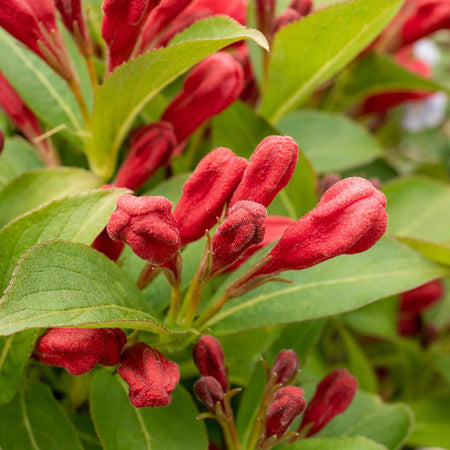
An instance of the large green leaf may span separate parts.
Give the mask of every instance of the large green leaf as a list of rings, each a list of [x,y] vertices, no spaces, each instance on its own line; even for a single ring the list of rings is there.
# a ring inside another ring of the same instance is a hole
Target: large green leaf
[[[175,390],[171,404],[167,407],[155,408],[134,408],[127,397],[128,387],[122,379],[105,370],[96,373],[92,382],[91,395],[91,413],[100,439],[105,450],[127,450],[131,449],[148,450],[152,449],[177,450],[184,450],[188,448],[197,450],[208,449],[208,444],[205,426],[202,421],[196,420],[198,414],[191,396],[180,384]]]
[[[83,450],[78,438],[73,425],[60,405],[54,398],[49,388],[39,382],[30,382],[24,390],[11,403],[4,405],[0,405],[0,446],[5,450],[23,450],[27,449],[38,450],[60,449],[69,450]]]
[[[169,47],[152,51],[119,67],[105,82],[98,91],[95,101],[93,123],[94,143],[88,154],[91,166],[97,173],[108,178],[113,172],[118,151],[122,142],[130,129],[134,120],[142,109],[159,91],[211,53],[242,39],[252,39],[264,47],[268,46],[266,40],[258,31],[245,28],[231,19],[224,17],[215,17],[198,22],[184,32],[179,34],[174,42]]]
[[[403,245],[388,239],[382,239],[378,244],[366,252],[356,255],[344,255],[308,269],[283,273],[283,278],[293,281],[293,285],[282,285],[275,283],[268,283],[242,297],[231,300],[208,324],[216,334],[225,334],[242,330],[275,324],[296,322],[343,313],[358,308],[374,301],[409,289],[446,273],[444,269]]]
[[[286,447],[291,450],[381,450],[387,448],[379,444],[364,437],[359,436],[357,437],[334,438],[318,439],[308,439],[299,441]]]
[[[74,96],[63,79],[56,74],[51,68],[36,55],[22,46],[4,30],[0,28],[0,70],[19,93],[29,108],[51,129],[62,125],[66,131],[64,135],[76,143],[80,143],[80,134],[83,129],[82,117]]]
[[[279,129],[285,134],[292,136],[309,159],[314,167],[319,173],[336,172],[353,168],[371,162],[382,154],[382,148],[374,137],[362,126],[344,116],[316,111],[309,111],[305,110],[295,112],[283,118],[278,125]]]
[[[147,302],[136,286],[118,266],[102,254],[82,244],[76,244],[58,240],[54,240],[36,245],[29,250],[20,261],[11,282],[0,303],[0,335],[6,335],[31,328],[64,327],[76,326],[87,327],[118,327],[144,330],[159,334],[169,332],[166,328],[155,320],[153,316],[146,312],[148,308]]]
[[[421,91],[433,91],[444,90],[444,87],[431,80],[422,78],[399,65],[391,59],[381,54],[375,53],[370,53],[365,56],[356,60],[350,67],[337,78],[335,85],[327,97],[323,105],[325,109],[336,110],[342,110],[369,96],[384,92]]]
[[[268,82],[261,107],[262,114],[273,123],[277,123],[283,116],[308,97],[321,84],[333,76],[362,51],[383,29],[395,15],[402,4],[402,0],[356,0],[332,6],[305,18],[298,22],[285,27],[275,36],[268,74]]]
[[[39,169],[26,172],[14,179],[0,191],[0,228],[7,224],[10,220],[43,204],[48,201],[74,193],[98,187],[101,185],[101,180],[91,173],[81,169],[75,168],[58,168],[56,169]]]

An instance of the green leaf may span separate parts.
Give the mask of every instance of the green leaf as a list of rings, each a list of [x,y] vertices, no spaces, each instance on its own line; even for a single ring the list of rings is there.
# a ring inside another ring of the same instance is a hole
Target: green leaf
[[[24,47],[4,30],[0,28],[0,70],[5,76],[24,100],[28,107],[50,128],[62,126],[67,131],[63,134],[77,144],[81,143],[79,136],[83,129],[82,117],[74,96],[63,79],[56,74],[51,68],[36,55]]]
[[[128,398],[128,386],[119,376],[115,376],[105,370],[96,372],[92,382],[90,401],[91,401],[91,413],[104,450],[154,449],[175,450],[183,450],[190,448],[197,450],[208,449],[206,430],[203,422],[195,419],[198,414],[190,394],[179,384],[173,394],[173,400],[169,406],[157,408],[136,408],[132,406]]]
[[[55,240],[38,244],[30,249],[23,257],[14,273],[11,283],[0,302],[0,335],[6,335],[31,328],[65,327],[76,326],[91,328],[115,327],[139,329],[159,334],[171,332],[147,313],[148,307],[147,302],[135,285],[118,266],[102,254],[84,245]]]
[[[0,405],[0,446],[5,450],[18,450],[22,449],[43,450],[53,449],[78,450],[83,450],[73,426],[62,407],[54,398],[49,388],[39,382],[30,382],[27,386],[25,392],[21,392],[10,404]]]
[[[299,441],[286,447],[290,450],[381,450],[386,448],[386,447],[364,437],[359,436],[357,437],[333,438],[319,439],[310,438],[310,439]]]
[[[411,238],[398,237],[397,239],[422,254],[426,257],[441,264],[450,266],[450,245],[437,244],[433,242],[428,241],[419,239]]]
[[[392,240],[383,239],[367,252],[355,255],[343,255],[308,269],[283,273],[283,278],[293,281],[293,285],[281,285],[274,282],[268,283],[244,296],[230,301],[208,324],[216,334],[225,334],[247,329],[277,324],[297,322],[338,314],[358,308],[374,301],[406,290],[447,273],[437,265],[425,259],[410,249]]]
[[[417,177],[410,177],[393,181],[382,188],[387,198],[387,210],[389,218],[387,233],[404,238],[413,238],[437,243],[450,244],[450,229],[448,225],[450,221],[450,189],[448,185],[430,179]]]
[[[382,149],[376,139],[362,126],[344,116],[317,111],[309,111],[305,110],[295,112],[283,118],[278,125],[279,129],[285,134],[292,136],[309,159],[314,167],[319,173],[338,172],[357,167],[372,161],[382,154]]]
[[[352,106],[357,102],[372,95],[384,92],[423,91],[433,91],[446,90],[444,87],[431,80],[423,78],[407,70],[388,57],[377,53],[370,53],[365,56],[356,60],[352,65],[337,78],[336,83],[326,99],[323,108],[331,110],[342,110]]]
[[[222,16],[207,19],[198,22],[175,38],[173,45],[147,53],[121,66],[110,76],[100,88],[96,95],[93,120],[94,144],[88,154],[91,166],[96,172],[106,178],[110,176],[114,169],[119,148],[131,127],[134,120],[146,104],[167,85],[192,67],[204,58],[220,49],[243,39],[252,39],[264,47],[268,45],[266,40],[258,31],[245,28],[231,19]]]
[[[273,123],[277,123],[283,116],[299,104],[307,99],[319,85],[332,77],[354,58],[377,36],[396,14],[402,4],[402,0],[358,0],[332,6],[304,18],[300,21],[285,27],[275,36],[268,73],[268,83],[261,106],[261,113]]]
[[[4,147],[0,157],[0,190],[9,182],[22,173],[32,169],[38,168],[43,166],[42,162],[32,146],[28,144],[25,140],[18,138],[7,138],[5,141]]]
[[[51,200],[74,193],[95,188],[101,186],[101,180],[90,172],[77,168],[58,168],[56,169],[39,169],[26,172],[13,180],[0,191],[0,229],[12,219],[37,207]]]

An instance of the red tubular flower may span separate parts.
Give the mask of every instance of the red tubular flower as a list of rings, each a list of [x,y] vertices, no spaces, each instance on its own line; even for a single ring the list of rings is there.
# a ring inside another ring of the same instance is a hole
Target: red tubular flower
[[[214,377],[210,376],[202,376],[194,385],[194,391],[199,400],[207,407],[210,412],[215,413],[216,404],[222,402],[224,398],[224,391],[218,381]]]
[[[205,231],[213,227],[221,214],[225,204],[242,178],[247,162],[244,158],[239,158],[230,150],[226,148],[219,148],[212,151],[201,160],[194,172],[183,186],[183,194],[174,211],[174,215],[178,222],[181,238],[183,245],[190,243],[204,236]]]
[[[344,412],[352,402],[357,389],[358,384],[356,378],[349,374],[348,370],[342,369],[336,369],[325,377],[318,385],[314,396],[308,405],[299,428],[299,432],[308,425],[312,425],[307,433],[307,437],[314,435],[322,429],[336,416]]]
[[[195,365],[197,366],[201,375],[205,377],[210,376],[216,379],[220,384],[223,390],[226,391],[228,383],[228,374],[225,365],[225,359],[223,350],[221,344],[215,337],[208,335],[203,335],[193,347],[193,357]]]
[[[90,52],[90,44],[88,30],[83,16],[81,0],[55,0],[55,4],[60,14],[64,24],[74,38],[80,48],[85,52]]]
[[[327,190],[318,205],[311,211],[287,229],[276,246],[269,252],[270,259],[255,275],[278,273],[285,270],[298,270],[306,268],[342,254],[353,254],[365,251],[374,245],[386,231],[387,223],[387,215],[385,209],[386,201],[383,193],[379,191],[367,180],[356,177],[352,177],[340,181]]]
[[[140,36],[144,25],[150,13],[157,4],[157,0],[104,0],[103,7],[102,35],[107,44],[108,49],[107,62],[108,72],[112,72],[119,65],[128,60],[133,56],[133,52]]]
[[[260,244],[264,238],[265,230],[265,220],[267,212],[265,207],[257,203],[249,201],[241,201],[232,207],[225,221],[219,226],[212,239],[212,259],[213,263],[212,272],[213,274],[225,268],[239,259],[250,246]]]
[[[401,294],[401,311],[405,312],[420,313],[442,299],[444,294],[444,289],[442,283],[438,280],[434,280]]]
[[[197,9],[207,9],[211,10],[212,15],[227,15],[232,18],[241,23],[241,24],[245,24],[247,11],[248,0],[196,0],[184,11],[187,13]]]
[[[276,435],[278,438],[284,435],[289,428],[295,418],[301,414],[304,411],[306,404],[304,397],[304,392],[301,388],[294,386],[288,386],[280,388],[274,395],[272,401],[267,411],[265,419],[265,436],[270,437]]]
[[[122,330],[115,328],[93,329],[71,328],[52,328],[45,333],[39,340],[36,347],[36,354],[39,360],[48,365],[65,367],[72,375],[78,375],[89,372],[98,364],[109,366],[117,365],[120,361],[120,354],[126,342],[126,337]]]
[[[273,28],[273,32],[276,33],[286,26],[293,23],[298,22],[302,17],[302,16],[297,10],[290,8],[288,8],[288,9],[275,18]]]
[[[180,236],[175,218],[171,212],[172,204],[169,200],[163,197],[135,197],[125,193],[119,198],[116,209],[108,222],[107,229],[109,235],[113,240],[126,242],[138,256],[154,265],[160,265],[174,260],[179,251],[181,243]]]
[[[167,165],[177,142],[174,134],[172,125],[166,122],[156,122],[140,128],[133,136],[130,150],[117,175],[115,183],[116,187],[124,187],[135,190],[144,185],[158,169]]]
[[[292,379],[293,376],[297,374],[299,367],[299,360],[298,356],[295,351],[291,350],[282,350],[278,355],[274,362],[271,372],[272,374],[276,374],[276,384],[285,384]]]
[[[303,16],[307,15],[311,12],[313,5],[313,1],[311,0],[293,0],[290,5],[289,8],[293,9],[297,11]]]
[[[170,405],[172,398],[171,394],[179,382],[180,374],[179,369],[177,364],[166,359],[161,353],[144,343],[141,342],[125,349],[123,353],[121,364],[118,370],[119,375],[126,381],[129,386],[129,397],[132,404],[137,408],[144,407],[154,407],[165,406]]]
[[[227,108],[238,98],[242,91],[244,83],[244,74],[241,66],[229,53],[219,52],[210,56],[197,65],[185,79],[182,92],[178,94],[163,114],[162,119],[171,123],[174,127],[178,142],[182,142],[186,139],[202,124],[207,120]]]
[[[292,138],[285,136],[268,136],[257,147],[251,156],[249,164],[244,173],[242,180],[235,191],[229,203],[229,208],[242,200],[250,200],[261,204],[267,207],[271,202],[279,191],[287,185],[295,169],[298,159],[298,146]]]
[[[97,237],[92,244],[92,248],[102,253],[110,259],[110,260],[115,261],[119,258],[122,252],[124,247],[124,243],[117,241],[113,241],[109,236],[107,232],[106,227]]]

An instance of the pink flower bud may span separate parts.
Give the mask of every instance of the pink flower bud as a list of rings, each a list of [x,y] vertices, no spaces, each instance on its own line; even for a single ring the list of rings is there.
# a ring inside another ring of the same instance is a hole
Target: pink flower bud
[[[137,408],[144,407],[153,407],[166,406],[170,404],[172,399],[171,394],[179,382],[180,374],[178,365],[173,362],[167,360],[161,353],[144,343],[140,342],[125,349],[123,353],[121,364],[118,370],[119,375],[126,381],[129,386],[129,397],[132,404]]]
[[[274,395],[272,401],[267,411],[265,419],[265,436],[270,437],[275,435],[279,437],[283,436],[289,428],[295,418],[299,416],[304,411],[306,404],[304,397],[304,392],[301,388],[294,386],[288,386],[280,388]]]
[[[86,49],[90,46],[88,30],[83,16],[81,0],[55,0],[55,4],[61,16],[63,22],[65,26],[69,31],[81,49]]]
[[[285,136],[269,136],[262,140],[255,150],[245,171],[242,180],[235,191],[230,201],[229,208],[242,200],[250,200],[261,204],[267,207],[271,202],[279,191],[287,185],[295,169],[298,158],[298,146],[292,138]]]
[[[129,189],[135,190],[145,184],[158,169],[167,165],[177,142],[174,134],[172,125],[166,122],[156,122],[140,128],[133,136],[130,150],[117,175],[115,185],[118,187],[125,187]]]
[[[213,260],[212,274],[225,268],[240,258],[243,254],[250,246],[260,244],[264,238],[265,230],[265,220],[267,212],[265,207],[257,203],[249,201],[241,201],[232,207],[225,220],[217,229],[212,240],[212,262]]]
[[[216,404],[222,402],[224,398],[224,391],[218,381],[214,377],[210,376],[202,376],[194,385],[194,391],[199,400],[207,407],[210,412],[215,413]]]
[[[102,36],[106,42],[108,50],[108,55],[107,62],[108,72],[112,72],[119,65],[127,61],[133,56],[133,52],[148,16],[157,3],[157,0],[104,0],[103,7]]]
[[[92,248],[102,253],[110,259],[110,260],[115,261],[119,258],[122,252],[124,247],[124,243],[119,241],[113,241],[109,236],[105,227],[97,237],[92,244]]]
[[[242,91],[244,83],[244,74],[241,66],[229,53],[219,52],[205,59],[197,65],[185,79],[182,92],[178,94],[163,114],[162,119],[171,123],[174,127],[178,142],[184,141],[201,125],[208,119],[221,112],[229,106],[238,98]]]
[[[122,330],[115,328],[92,329],[72,328],[52,328],[47,331],[39,340],[36,347],[36,354],[39,360],[48,365],[65,367],[72,375],[78,375],[89,372],[98,364],[109,366],[117,365],[120,361],[120,354],[126,342],[126,337]]]
[[[326,376],[318,385],[314,396],[308,405],[302,420],[299,430],[301,430],[308,425],[312,425],[307,434],[307,437],[314,435],[327,425],[335,416],[344,412],[352,402],[357,389],[358,384],[356,378],[349,374],[348,370],[342,369],[337,369]]]
[[[271,373],[277,375],[276,384],[286,384],[293,376],[297,374],[299,367],[299,360],[298,356],[294,350],[281,350],[274,362]]]
[[[239,158],[230,150],[226,148],[219,148],[212,151],[201,160],[194,172],[183,186],[183,193],[174,211],[174,215],[178,222],[181,238],[183,245],[194,241],[204,236],[205,231],[213,227],[222,213],[223,208],[242,178],[247,162],[244,158]]]
[[[176,220],[171,212],[172,204],[169,200],[163,197],[135,197],[125,193],[119,198],[116,209],[108,222],[107,229],[109,236],[114,240],[126,242],[138,256],[154,265],[159,265],[173,260],[179,252],[181,242]]]
[[[228,374],[225,365],[225,359],[223,350],[219,341],[215,337],[208,335],[203,335],[193,347],[193,357],[195,365],[198,367],[199,371],[202,376],[210,376],[216,379],[220,384],[223,390],[226,391],[228,383]]]
[[[359,253],[367,250],[375,244],[385,233],[387,225],[387,215],[385,209],[386,201],[383,193],[377,190],[369,181],[354,176],[338,182],[328,189],[317,206],[311,211],[287,229],[278,243],[269,254],[270,260],[255,275],[278,273],[285,270],[298,270],[306,268],[342,254],[350,254]]]
[[[420,313],[442,299],[444,294],[444,289],[442,283],[438,280],[434,280],[401,294],[401,311],[406,311],[414,313]]]
[[[276,33],[286,26],[293,23],[298,22],[302,17],[302,16],[299,12],[294,9],[290,8],[288,8],[288,9],[275,18],[273,28],[273,32]]]
[[[288,8],[296,10],[298,12],[303,16],[304,16],[308,15],[311,11],[313,6],[313,1],[311,0],[293,0]]]

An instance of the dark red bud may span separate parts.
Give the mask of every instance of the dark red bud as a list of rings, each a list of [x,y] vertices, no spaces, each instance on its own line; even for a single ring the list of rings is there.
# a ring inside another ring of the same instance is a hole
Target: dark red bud
[[[194,391],[199,400],[213,413],[215,413],[216,405],[219,401],[220,404],[224,398],[224,391],[218,381],[214,377],[210,376],[202,376],[194,385]]]
[[[82,10],[82,4],[81,0],[55,0],[55,4],[60,14],[64,24],[81,48],[86,50],[89,45],[89,36],[87,27],[84,18]]]
[[[295,10],[303,16],[307,15],[311,12],[313,5],[313,0],[293,0],[290,4],[289,8]]]
[[[241,94],[244,84],[244,74],[241,66],[232,55],[224,52],[219,52],[210,56],[197,65],[185,79],[182,92],[178,94],[163,114],[162,119],[171,123],[174,127],[178,142],[184,141],[201,125],[207,120],[222,111],[233,103]]]
[[[138,256],[154,265],[160,265],[174,259],[180,250],[181,242],[176,220],[171,212],[172,204],[169,200],[163,197],[135,197],[126,193],[120,197],[115,211],[108,222],[107,229],[109,236],[114,240],[126,242]]]
[[[420,313],[442,299],[444,294],[444,289],[442,283],[438,280],[434,280],[401,294],[401,311],[406,311],[414,313]]]
[[[274,362],[271,373],[277,375],[276,383],[284,384],[291,380],[293,376],[297,374],[299,367],[299,360],[298,356],[295,351],[291,350],[281,350]]]
[[[133,136],[130,150],[117,175],[115,185],[118,187],[125,187],[129,189],[136,190],[146,183],[158,169],[167,165],[172,154],[177,144],[172,125],[166,122],[156,122],[140,128]]]
[[[264,238],[265,230],[265,220],[267,212],[265,207],[257,203],[249,201],[241,201],[232,207],[225,220],[217,229],[212,240],[212,262],[213,260],[212,274],[225,268],[239,259],[250,246],[260,244]]]
[[[335,184],[326,192],[317,206],[311,211],[287,229],[278,243],[269,254],[271,258],[256,275],[278,273],[284,270],[298,270],[306,268],[342,254],[351,254],[363,252],[373,246],[385,233],[387,225],[387,215],[385,209],[386,201],[383,193],[377,190],[369,181],[356,177],[345,179]]]
[[[52,328],[45,333],[39,340],[36,347],[36,354],[39,360],[48,365],[65,367],[72,375],[78,375],[89,372],[98,364],[109,366],[117,365],[120,361],[120,354],[126,342],[126,337],[122,330],[109,328],[97,329],[67,328]]]
[[[337,369],[326,376],[318,385],[314,396],[308,405],[301,424],[299,430],[301,430],[308,425],[312,425],[306,436],[311,436],[317,433],[323,428],[336,416],[344,412],[352,402],[357,389],[358,384],[356,378],[349,374],[348,370],[342,369]]]
[[[397,326],[399,334],[406,337],[414,335],[419,334],[422,328],[422,320],[420,314],[418,313],[406,311],[400,311],[397,321]]]
[[[226,148],[219,148],[212,151],[201,160],[194,172],[183,186],[183,193],[174,211],[174,215],[178,222],[183,245],[194,241],[204,236],[206,231],[212,228],[217,223],[217,218],[221,216],[223,208],[242,178],[247,162],[244,158],[239,158],[230,150]]]
[[[160,352],[144,343],[141,342],[125,349],[123,353],[121,364],[118,370],[119,375],[126,381],[129,386],[129,397],[132,404],[137,408],[144,407],[151,407],[166,406],[170,404],[172,399],[172,393],[179,381],[180,375],[178,365],[173,362],[167,360]]]
[[[304,392],[301,388],[294,386],[288,386],[280,388],[274,395],[272,401],[267,411],[265,421],[265,436],[270,437],[275,435],[279,437],[283,436],[289,428],[295,418],[299,416],[304,411],[306,404],[304,397]]]
[[[261,204],[267,207],[271,202],[279,191],[287,185],[295,169],[298,158],[298,146],[292,138],[285,136],[269,136],[262,141],[257,147],[251,157],[248,166],[245,171],[242,180],[235,191],[230,201],[229,208],[242,200],[250,200]]]
[[[286,26],[293,23],[298,22],[302,17],[302,16],[299,12],[294,9],[289,8],[278,16],[276,18],[274,22],[273,28],[273,32],[276,33]]]
[[[228,384],[228,377],[227,370],[225,366],[225,359],[223,350],[221,344],[215,337],[208,335],[203,335],[193,347],[193,357],[195,365],[197,366],[201,375],[214,377],[220,384],[223,390],[226,391]]]

